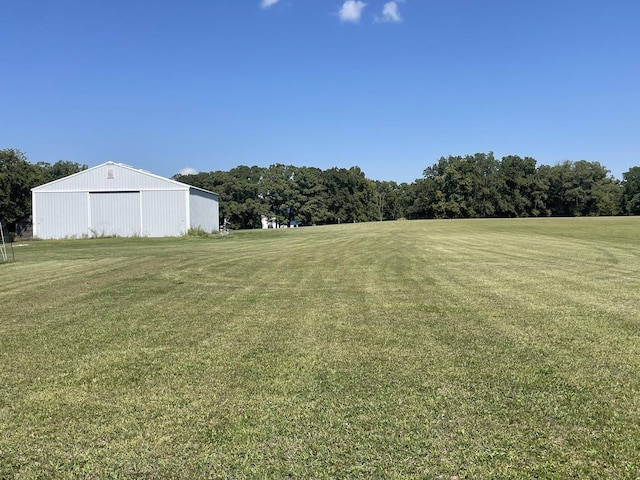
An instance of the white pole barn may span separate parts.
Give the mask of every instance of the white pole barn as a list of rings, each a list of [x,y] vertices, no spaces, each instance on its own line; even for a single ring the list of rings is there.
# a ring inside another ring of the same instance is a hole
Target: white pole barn
[[[195,228],[210,232],[219,230],[219,207],[217,194],[119,163],[109,162],[32,189],[33,236],[42,239],[82,238],[106,236],[130,237],[134,236],[151,237],[180,236]]]

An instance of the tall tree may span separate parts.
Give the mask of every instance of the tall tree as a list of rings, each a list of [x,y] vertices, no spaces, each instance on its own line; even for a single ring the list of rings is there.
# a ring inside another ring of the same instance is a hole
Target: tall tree
[[[232,224],[234,228],[260,228],[260,216],[267,213],[267,206],[265,201],[260,195],[260,184],[266,170],[262,167],[254,166],[240,166],[232,169],[228,172],[228,180],[223,189],[225,195],[221,199],[221,203],[224,201],[227,205],[223,212]]]
[[[617,185],[617,181],[609,175],[609,171],[599,163],[581,160],[576,162],[566,161],[558,165],[539,169],[542,175],[549,182],[549,195],[547,201],[548,207],[554,216],[576,216],[612,214],[616,214],[621,192]]]
[[[375,194],[372,182],[365,177],[364,172],[358,167],[351,167],[350,169],[334,168],[324,171],[324,182],[327,189],[328,209],[332,216],[335,223],[348,222],[358,222],[375,220],[377,216],[374,198]]]
[[[636,166],[623,174],[622,187],[622,194],[621,205],[624,212],[628,214],[636,215],[640,215],[640,167]]]
[[[269,215],[276,218],[279,223],[288,226],[295,218],[301,207],[303,202],[302,195],[296,183],[299,169],[293,166],[280,164],[274,164],[265,170],[264,174],[260,182],[260,195],[267,205]]]
[[[80,164],[75,162],[60,160],[53,164],[53,165],[47,162],[39,162],[35,165],[42,170],[44,182],[50,182],[79,172],[87,169],[89,167],[85,164]]]
[[[499,183],[501,178],[497,175],[499,164],[491,152],[487,154],[479,153],[474,155],[441,157],[437,164],[425,169],[424,174],[427,184],[433,181],[433,190],[427,189],[433,196],[433,217],[440,218],[490,217],[497,215],[501,191]]]
[[[28,162],[26,156],[18,150],[12,149],[0,150],[0,221],[5,222],[11,231],[15,231],[15,223],[31,214],[31,189],[45,182],[42,169]]]
[[[328,209],[328,203],[327,188],[323,181],[323,173],[321,169],[310,167],[301,167],[298,171],[295,177],[295,182],[301,196],[301,203],[296,214],[296,219],[300,221],[305,225],[328,224],[332,215],[331,215]]]
[[[407,219],[418,219],[435,218],[436,214],[434,210],[434,206],[439,199],[436,193],[436,179],[432,177],[417,179],[414,183],[408,184],[403,184],[402,193],[402,199],[403,209]]]
[[[403,213],[401,203],[401,188],[396,182],[390,181],[374,181],[374,197],[378,218],[379,221],[388,220],[394,220],[403,217]]]
[[[500,164],[498,173],[500,178],[499,182],[500,194],[498,209],[499,215],[505,217],[512,217],[537,216],[539,212],[535,205],[536,175],[537,175],[536,160],[530,157],[523,158],[513,155],[502,157]]]

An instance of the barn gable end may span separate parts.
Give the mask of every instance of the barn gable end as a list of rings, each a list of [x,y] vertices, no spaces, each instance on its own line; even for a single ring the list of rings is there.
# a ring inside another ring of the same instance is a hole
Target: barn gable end
[[[184,234],[191,228],[200,228],[211,232],[218,229],[218,196],[214,193],[198,189],[194,187],[119,163],[109,162],[32,189],[34,236],[42,239],[65,238],[78,238],[98,236],[146,236],[150,237],[177,236]]]

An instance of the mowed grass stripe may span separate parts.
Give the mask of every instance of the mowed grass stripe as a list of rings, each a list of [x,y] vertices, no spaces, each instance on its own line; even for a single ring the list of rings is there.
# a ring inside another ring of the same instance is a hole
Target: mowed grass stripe
[[[640,419],[638,365],[638,311],[636,296],[640,263],[636,218],[490,221],[435,221],[345,225],[284,231],[234,232],[229,237],[205,239],[103,239],[72,242],[32,242],[5,271],[24,279],[13,284],[7,275],[0,280],[8,310],[21,312],[0,321],[0,477],[51,478],[86,476],[232,478],[326,477],[439,478],[468,477],[635,478]]]

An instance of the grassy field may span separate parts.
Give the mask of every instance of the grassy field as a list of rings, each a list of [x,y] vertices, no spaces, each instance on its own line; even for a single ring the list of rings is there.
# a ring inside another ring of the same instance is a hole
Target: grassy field
[[[0,478],[533,478],[639,478],[640,466],[640,218],[617,218],[431,221],[359,224],[272,231],[233,232],[227,237],[164,239],[107,239],[29,242],[15,248],[17,262],[0,266]]]

